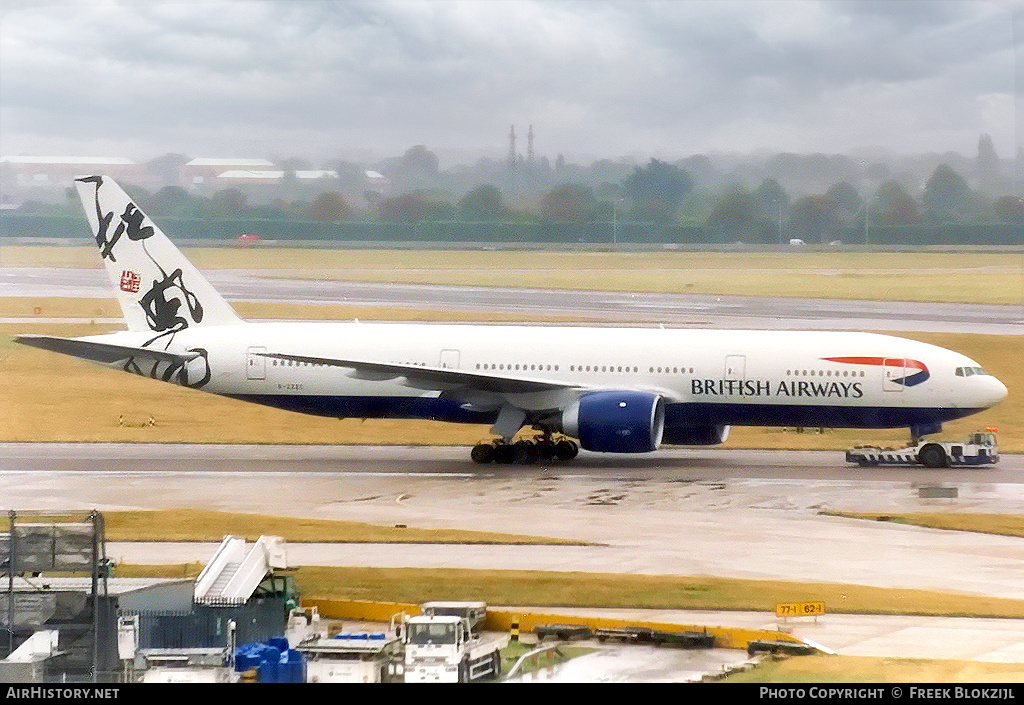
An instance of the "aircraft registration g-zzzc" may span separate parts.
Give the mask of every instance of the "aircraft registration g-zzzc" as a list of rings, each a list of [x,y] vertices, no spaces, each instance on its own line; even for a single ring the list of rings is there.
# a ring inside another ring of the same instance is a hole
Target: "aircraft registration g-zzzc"
[[[855,428],[909,428],[914,438],[940,431],[942,423],[990,408],[1006,396],[1006,387],[971,359],[950,350],[910,340],[870,333],[454,325],[341,322],[245,322],[121,188],[106,176],[77,178],[76,185],[127,325],[128,330],[73,339],[23,334],[18,342],[228,397],[313,415],[343,418],[431,419],[458,423],[489,424],[496,440],[475,445],[470,456],[477,462],[519,463],[573,459],[580,449],[611,453],[646,453],[666,444],[710,445],[724,442],[731,425]],[[536,430],[535,438],[512,442],[524,426]]]

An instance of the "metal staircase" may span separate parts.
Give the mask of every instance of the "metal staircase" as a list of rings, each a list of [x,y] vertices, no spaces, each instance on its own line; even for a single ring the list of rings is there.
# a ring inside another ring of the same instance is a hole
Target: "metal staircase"
[[[227,536],[197,579],[194,594],[194,602],[198,604],[217,605],[238,605],[246,602],[269,572],[287,567],[284,539],[274,536],[262,536],[249,547],[244,538]]]

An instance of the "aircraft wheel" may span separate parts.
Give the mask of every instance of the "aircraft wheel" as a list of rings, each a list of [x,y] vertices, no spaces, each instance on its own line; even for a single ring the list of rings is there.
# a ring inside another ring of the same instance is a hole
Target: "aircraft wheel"
[[[556,443],[551,440],[542,440],[537,442],[536,447],[539,461],[548,462],[556,457]]]
[[[515,456],[515,463],[527,465],[535,463],[538,458],[538,452],[536,446],[530,441],[522,440],[517,442],[513,445]]]
[[[562,440],[557,443],[555,449],[556,456],[559,460],[566,461],[572,460],[578,455],[579,449],[578,445],[575,442],[567,440]]]
[[[919,462],[923,465],[930,468],[937,468],[948,467],[948,458],[942,446],[932,443],[924,446],[919,453],[918,458]]]
[[[495,446],[490,443],[480,443],[473,447],[471,451],[471,459],[478,464],[488,464],[494,460],[495,450]]]
[[[516,451],[514,445],[504,444],[505,443],[494,446],[493,452],[493,462],[500,464],[506,465],[514,463],[516,459]]]

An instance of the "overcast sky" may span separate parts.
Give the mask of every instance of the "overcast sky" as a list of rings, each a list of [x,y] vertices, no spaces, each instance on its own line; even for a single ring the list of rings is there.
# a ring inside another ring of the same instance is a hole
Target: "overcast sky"
[[[1024,0],[736,1],[573,2],[568,0],[337,2],[314,0],[263,1],[93,1],[0,0],[0,154],[9,155],[123,156],[143,161],[170,151],[196,156],[371,159],[402,154],[410,145],[423,144],[441,156],[443,165],[507,153],[509,125],[516,124],[519,152],[526,152],[526,127],[534,124],[536,154],[582,161],[627,155],[672,159],[703,152],[793,151],[837,153],[878,145],[901,153],[957,151],[974,155],[980,133],[991,134],[1000,157],[1011,157],[1020,141]]]

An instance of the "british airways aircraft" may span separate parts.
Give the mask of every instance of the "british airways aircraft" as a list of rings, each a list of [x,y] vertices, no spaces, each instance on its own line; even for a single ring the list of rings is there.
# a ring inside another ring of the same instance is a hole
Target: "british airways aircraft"
[[[489,424],[496,440],[473,447],[474,462],[520,463],[573,459],[580,449],[611,453],[647,453],[665,444],[706,445],[724,443],[731,425],[867,428],[908,428],[914,438],[940,431],[942,423],[988,409],[1006,396],[1007,388],[968,357],[939,347],[896,337],[865,333],[453,325],[341,322],[245,322],[116,183],[104,175],[78,178],[76,186],[126,322],[126,331],[74,339],[22,334],[18,342],[192,388],[306,414],[344,418],[430,419],[460,423]],[[534,438],[512,442],[524,426],[537,431]]]

